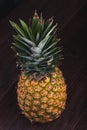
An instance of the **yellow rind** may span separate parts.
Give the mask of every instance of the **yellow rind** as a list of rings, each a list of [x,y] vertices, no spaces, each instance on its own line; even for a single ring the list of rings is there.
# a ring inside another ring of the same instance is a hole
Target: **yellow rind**
[[[20,77],[19,79],[17,91],[17,97],[19,106],[22,111],[23,114],[31,121],[39,122],[44,123],[51,121],[52,121],[60,116],[60,115],[65,108],[67,96],[66,90],[66,86],[64,78],[60,69],[56,67],[54,72],[51,73],[49,77],[49,75],[39,81],[38,82],[34,80],[30,80],[29,77],[28,77],[22,72]]]

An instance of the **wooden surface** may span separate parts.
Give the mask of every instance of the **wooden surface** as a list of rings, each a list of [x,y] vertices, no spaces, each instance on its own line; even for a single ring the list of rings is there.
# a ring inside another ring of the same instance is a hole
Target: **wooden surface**
[[[0,22],[0,130],[87,130],[87,12],[87,7],[86,0],[80,1],[82,0],[78,0],[68,1],[64,0],[56,1],[58,0],[53,0],[49,2],[48,0],[36,0],[38,1],[30,0],[25,0],[25,2],[24,2],[15,9],[5,18],[1,21]],[[61,68],[62,71],[66,81],[67,86],[67,90],[68,96],[66,108],[59,118],[56,120],[50,123],[42,124],[36,123],[32,124],[22,115],[20,110],[17,104],[16,90],[19,72],[16,68],[16,59],[13,52],[10,48],[12,40],[12,37],[13,31],[9,24],[9,19],[18,22],[18,18],[21,18],[26,21],[33,15],[35,8],[39,12],[43,12],[44,17],[48,18],[52,16],[54,16],[55,22],[59,22],[59,33],[58,33],[61,38],[61,43],[64,47],[64,59],[60,68]]]

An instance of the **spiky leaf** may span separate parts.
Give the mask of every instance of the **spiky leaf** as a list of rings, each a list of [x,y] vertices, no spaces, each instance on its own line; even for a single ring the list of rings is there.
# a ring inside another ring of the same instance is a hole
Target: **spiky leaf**
[[[18,63],[16,63],[20,66],[21,70],[25,72],[25,74],[30,75],[39,75],[40,78],[40,75],[44,75],[51,72],[54,68],[54,67],[58,65],[58,63],[62,58],[61,51],[63,50],[57,45],[60,40],[60,39],[57,38],[56,32],[57,24],[54,25],[53,19],[52,18],[48,20],[43,19],[42,14],[41,14],[40,18],[37,13],[36,11],[32,19],[32,23],[29,25],[25,23],[22,19],[19,19],[20,25],[18,25],[15,23],[11,21],[10,22],[10,23],[15,30],[16,31],[16,35],[13,35],[13,43],[12,47],[15,51],[18,58]]]

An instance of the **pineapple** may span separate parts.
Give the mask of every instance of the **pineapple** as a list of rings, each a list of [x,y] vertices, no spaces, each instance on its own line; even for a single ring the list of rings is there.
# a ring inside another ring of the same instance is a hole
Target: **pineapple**
[[[19,78],[17,90],[17,97],[19,106],[22,111],[23,114],[31,121],[45,123],[53,120],[59,117],[62,112],[65,108],[67,95],[66,92],[66,86],[64,78],[62,73],[58,66],[60,61],[62,58],[61,52],[62,48],[57,45],[60,40],[56,35],[57,25],[57,24],[54,25],[53,17],[47,20],[43,19],[42,15],[41,13],[40,18],[35,10],[34,15],[30,24],[28,26],[23,20],[19,19],[20,22],[20,26],[17,24],[11,21],[10,22],[13,28],[15,29],[16,33],[13,37],[13,41],[12,46],[13,49],[16,53],[17,59],[17,64],[21,70],[21,74]]]

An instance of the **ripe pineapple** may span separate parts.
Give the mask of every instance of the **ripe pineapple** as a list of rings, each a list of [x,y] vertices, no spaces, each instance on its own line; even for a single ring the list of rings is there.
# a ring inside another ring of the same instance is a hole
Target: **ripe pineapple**
[[[21,70],[21,74],[19,79],[17,91],[17,97],[19,106],[21,109],[23,114],[31,121],[39,122],[43,123],[51,121],[59,117],[65,107],[67,94],[66,93],[66,85],[61,71],[58,66],[57,68],[59,62],[62,58],[62,55],[60,54],[61,50],[61,48],[57,45],[60,39],[58,39],[56,35],[56,31],[57,25],[53,25],[53,20],[52,18],[48,20],[43,19],[42,15],[39,17],[36,11],[33,17],[30,25],[27,25],[23,20],[19,19],[20,23],[20,27],[15,23],[11,21],[10,22],[13,28],[15,29],[16,33],[17,34],[13,35],[14,41],[12,47],[15,52],[18,59],[17,65],[19,66]]]

